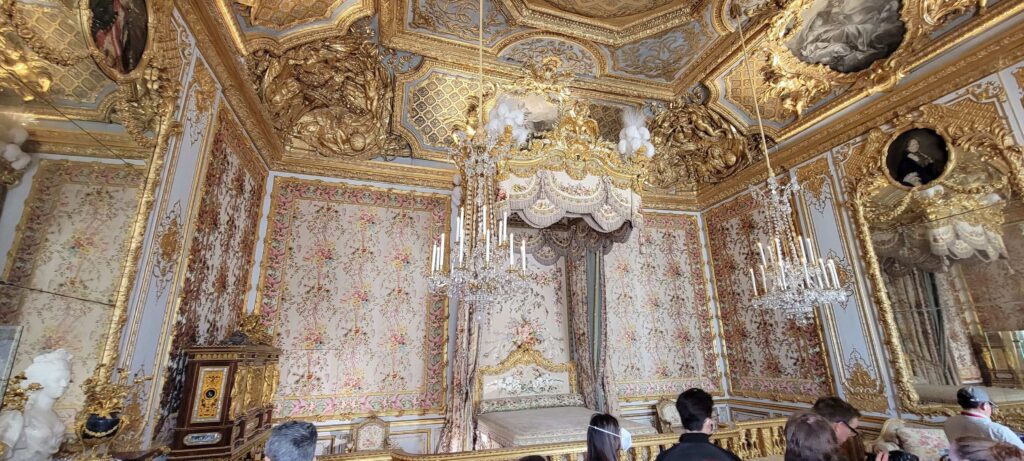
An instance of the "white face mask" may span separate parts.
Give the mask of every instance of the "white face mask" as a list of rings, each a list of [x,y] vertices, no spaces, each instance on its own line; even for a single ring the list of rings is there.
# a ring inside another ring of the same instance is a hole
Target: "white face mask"
[[[620,433],[616,434],[606,430],[593,426],[589,426],[589,427],[601,432],[620,438],[620,443],[622,451],[627,451],[631,448],[632,444],[632,435],[629,431],[624,428],[620,428]]]

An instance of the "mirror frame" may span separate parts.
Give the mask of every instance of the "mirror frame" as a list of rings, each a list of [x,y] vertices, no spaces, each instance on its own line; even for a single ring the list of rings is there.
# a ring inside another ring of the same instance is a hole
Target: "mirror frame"
[[[931,128],[947,139],[950,161],[947,173],[956,167],[955,156],[974,155],[984,162],[997,162],[1005,165],[1010,189],[1016,195],[1024,197],[1024,176],[1022,172],[1024,148],[1014,144],[1012,134],[1005,121],[997,116],[964,118],[952,107],[930,104],[896,116],[887,123],[889,130],[874,128],[869,132],[866,140],[846,163],[844,180],[847,206],[851,212],[862,257],[877,309],[892,370],[897,398],[898,411],[917,414],[922,417],[950,416],[961,410],[955,405],[922,402],[913,384],[909,362],[904,351],[891,302],[883,278],[881,266],[872,244],[870,227],[865,209],[877,181],[889,181],[885,166],[888,146],[895,137],[907,130],[915,128]],[[1024,427],[1024,402],[1000,406],[995,418],[1018,428]],[[911,191],[922,190],[942,182],[938,179],[927,185],[912,188]]]

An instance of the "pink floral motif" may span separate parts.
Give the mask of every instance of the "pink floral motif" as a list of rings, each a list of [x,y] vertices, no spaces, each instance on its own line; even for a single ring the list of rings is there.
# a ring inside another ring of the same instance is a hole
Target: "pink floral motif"
[[[439,235],[451,219],[449,197],[285,178],[278,178],[271,199],[273,212],[268,218],[264,269],[261,273],[261,312],[278,337],[277,345],[282,349],[281,374],[300,378],[282,381],[278,397],[279,417],[338,417],[372,413],[380,415],[439,410],[444,403],[445,355],[447,329],[445,303],[429,293],[424,267],[428,262],[415,255],[430,254],[430,235]],[[315,374],[321,381],[305,379]]]
[[[615,245],[606,257],[606,267],[612,268],[610,276],[606,278],[606,301],[608,308],[609,342],[617,346],[610,349],[609,364],[619,398],[655,398],[665,395],[673,395],[696,384],[710,391],[719,390],[721,381],[714,341],[710,300],[703,268],[704,263],[699,236],[698,222],[695,216],[645,213],[645,226],[623,245]]]

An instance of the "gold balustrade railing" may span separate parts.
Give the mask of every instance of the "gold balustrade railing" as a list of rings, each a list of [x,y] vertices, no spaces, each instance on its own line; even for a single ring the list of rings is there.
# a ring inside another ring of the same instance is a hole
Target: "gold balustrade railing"
[[[361,452],[317,457],[321,461],[443,461],[454,460],[477,461],[514,461],[526,455],[540,455],[551,461],[579,461],[586,450],[585,441],[453,453],[431,454],[409,454],[400,450]],[[737,423],[714,434],[711,439],[718,445],[731,451],[744,460],[782,456],[785,450],[784,428],[786,417]],[[634,437],[632,449],[620,455],[621,461],[651,461],[678,441],[678,434],[658,434]]]

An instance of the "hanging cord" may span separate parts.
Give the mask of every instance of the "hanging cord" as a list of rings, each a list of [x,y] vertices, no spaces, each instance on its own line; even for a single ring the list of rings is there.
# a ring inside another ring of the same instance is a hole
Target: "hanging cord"
[[[759,106],[758,97],[752,72],[750,68],[749,59],[750,57],[748,51],[743,28],[743,22],[739,19],[737,23],[741,39],[741,45],[744,57],[744,65],[747,76],[751,83],[754,107],[760,134],[760,141],[767,169],[767,174],[768,178],[774,177],[774,173],[770,162],[762,118]]]

